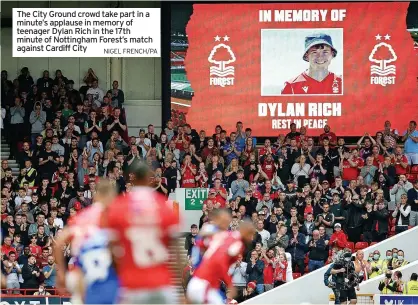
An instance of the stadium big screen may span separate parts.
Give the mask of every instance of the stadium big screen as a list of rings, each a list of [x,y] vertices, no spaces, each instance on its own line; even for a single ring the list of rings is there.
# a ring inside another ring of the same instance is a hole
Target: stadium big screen
[[[187,122],[198,129],[213,130],[218,123],[228,131],[234,130],[236,121],[240,120],[258,136],[276,136],[289,130],[290,123],[295,122],[297,127],[306,126],[311,136],[321,133],[325,124],[330,124],[339,135],[359,135],[367,131],[371,133],[381,129],[384,120],[389,119],[396,128],[406,127],[406,120],[416,118],[418,95],[417,78],[418,74],[417,29],[418,11],[415,4],[404,2],[380,3],[250,3],[172,4],[171,9],[171,106],[177,110],[174,119],[177,123]]]

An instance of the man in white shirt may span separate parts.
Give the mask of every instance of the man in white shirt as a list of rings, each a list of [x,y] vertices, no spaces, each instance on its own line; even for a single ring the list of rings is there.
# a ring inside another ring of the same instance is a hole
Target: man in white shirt
[[[99,140],[98,145],[100,151],[102,152],[104,151],[103,144],[99,139],[98,134],[94,131],[93,131],[90,136],[91,140],[87,141],[86,144],[87,149],[88,147],[92,147],[92,141],[93,139],[97,139]]]
[[[58,213],[57,209],[52,209],[50,213],[52,218],[54,219],[54,226],[60,228],[58,229],[63,229],[64,224],[62,219],[57,217],[57,213]]]
[[[92,84],[92,87],[88,89],[86,95],[91,94],[93,98],[93,103],[98,107],[100,107],[101,104],[105,95],[103,90],[98,87],[98,81],[96,80],[94,80]]]
[[[139,136],[140,137],[136,139],[136,145],[140,147],[141,147],[143,156],[145,159],[148,151],[151,147],[151,140],[145,137],[145,131],[144,129],[140,129]]]
[[[17,195],[14,201],[15,201],[15,209],[18,210],[23,202],[27,202],[28,203],[32,201],[30,196],[27,196],[26,191],[24,188],[20,188],[18,192],[18,197]]]
[[[270,237],[270,233],[266,230],[264,228],[264,223],[262,220],[258,220],[257,223],[257,233],[261,236],[262,240],[262,244],[264,248],[267,248],[267,241]]]
[[[405,174],[401,174],[400,176],[399,174],[399,179],[398,183],[394,185],[390,192],[393,195],[395,195],[395,201],[396,203],[401,201],[401,196],[405,194],[407,194],[408,190],[413,188],[413,187],[412,183],[408,181]]]
[[[68,123],[66,127],[64,128],[64,132],[65,132],[69,129],[76,132],[78,137],[81,133],[81,131],[80,127],[75,124],[75,120],[74,116],[70,115],[68,119]]]
[[[242,295],[242,291],[245,289],[247,282],[247,276],[246,271],[247,267],[247,263],[242,260],[243,259],[242,255],[239,255],[237,261],[233,264],[230,267],[228,273],[232,278],[232,282],[237,291],[237,295],[240,296]]]

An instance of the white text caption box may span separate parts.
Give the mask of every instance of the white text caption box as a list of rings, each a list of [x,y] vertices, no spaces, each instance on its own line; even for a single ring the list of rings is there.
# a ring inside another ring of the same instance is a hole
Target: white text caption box
[[[78,8],[44,8],[40,9],[28,8],[13,8],[13,57],[161,57],[160,49],[161,43],[160,8],[141,8],[119,9],[104,8],[100,9]]]

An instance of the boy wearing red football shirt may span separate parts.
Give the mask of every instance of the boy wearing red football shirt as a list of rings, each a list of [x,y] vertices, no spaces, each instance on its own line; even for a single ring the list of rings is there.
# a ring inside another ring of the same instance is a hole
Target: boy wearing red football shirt
[[[407,171],[408,161],[407,157],[402,153],[402,148],[400,147],[396,147],[395,152],[395,153],[392,159],[392,163],[395,167],[397,176],[401,175],[405,175]]]
[[[274,275],[275,271],[276,259],[274,256],[274,251],[275,250],[271,249],[267,251],[264,249],[262,249],[262,255],[261,259],[264,263],[264,269],[263,273],[264,277],[264,285],[265,291],[267,291],[273,289],[274,283]]]
[[[333,45],[332,39],[329,35],[321,33],[308,36],[305,39],[305,51],[303,56],[303,60],[309,63],[309,69],[291,80],[285,83],[285,86],[281,93],[289,95],[293,94],[304,95],[317,95],[321,94],[325,95],[342,94],[342,78],[333,73],[328,70],[333,58],[337,56],[337,51]]]
[[[351,153],[353,157],[353,160],[357,165],[358,170],[360,171],[362,167],[364,167],[365,162],[364,159],[360,157],[359,150],[356,148],[355,148],[351,150]]]
[[[378,153],[380,149],[378,145],[374,145],[372,148],[373,165],[379,168],[380,164],[383,163],[384,159],[384,157]]]
[[[343,186],[345,186],[345,187],[349,185],[350,180],[355,180],[359,174],[358,167],[357,163],[353,160],[353,156],[350,152],[344,151],[343,156],[340,161],[340,169],[342,173]]]
[[[271,146],[271,141],[268,139],[266,139],[263,147],[259,149],[259,158],[260,158],[268,154],[276,154],[276,148],[272,147]]]
[[[275,264],[274,281],[274,287],[277,287],[285,283],[286,283],[286,275],[288,263],[286,257],[284,253],[280,253],[278,256],[278,260]]]
[[[268,153],[262,163],[261,170],[262,168],[262,172],[260,173],[264,173],[266,177],[265,178],[269,180],[272,180],[275,172],[276,172],[276,166],[272,156],[270,153]]]
[[[215,201],[219,203],[221,208],[225,207],[227,196],[228,198],[228,193],[225,188],[221,186],[221,180],[217,178],[214,181],[214,187],[210,190],[214,190],[216,193],[216,199]]]
[[[182,187],[185,188],[195,188],[196,184],[195,179],[196,171],[196,167],[191,161],[191,157],[190,155],[186,155],[181,168],[182,183]]]
[[[31,242],[29,246],[31,254],[35,255],[37,258],[41,256],[42,250],[42,248],[38,245],[37,244],[37,238],[36,234],[35,234],[31,236]]]
[[[173,137],[173,140],[176,144],[176,149],[179,149],[180,151],[184,150],[184,144],[186,143],[190,143],[190,137],[184,132],[184,128],[183,126],[179,126],[178,129],[178,133],[177,135]]]

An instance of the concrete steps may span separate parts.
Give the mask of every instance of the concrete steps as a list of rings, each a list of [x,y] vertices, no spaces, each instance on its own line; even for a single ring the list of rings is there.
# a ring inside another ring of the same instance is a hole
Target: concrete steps
[[[184,290],[182,284],[182,278],[177,275],[182,274],[182,271],[186,265],[187,259],[187,250],[184,249],[185,238],[178,238],[175,246],[173,245],[169,247],[170,254],[170,258],[169,265],[171,269],[175,274],[175,278],[173,280],[172,284],[175,289],[177,299],[181,305],[185,303]],[[177,262],[175,253],[176,249],[180,254],[180,262]]]
[[[10,153],[10,147],[2,138],[1,142],[1,146],[0,153],[1,160],[8,160],[9,167],[12,169],[13,176],[16,177],[19,175],[19,165],[16,160],[9,159]]]

